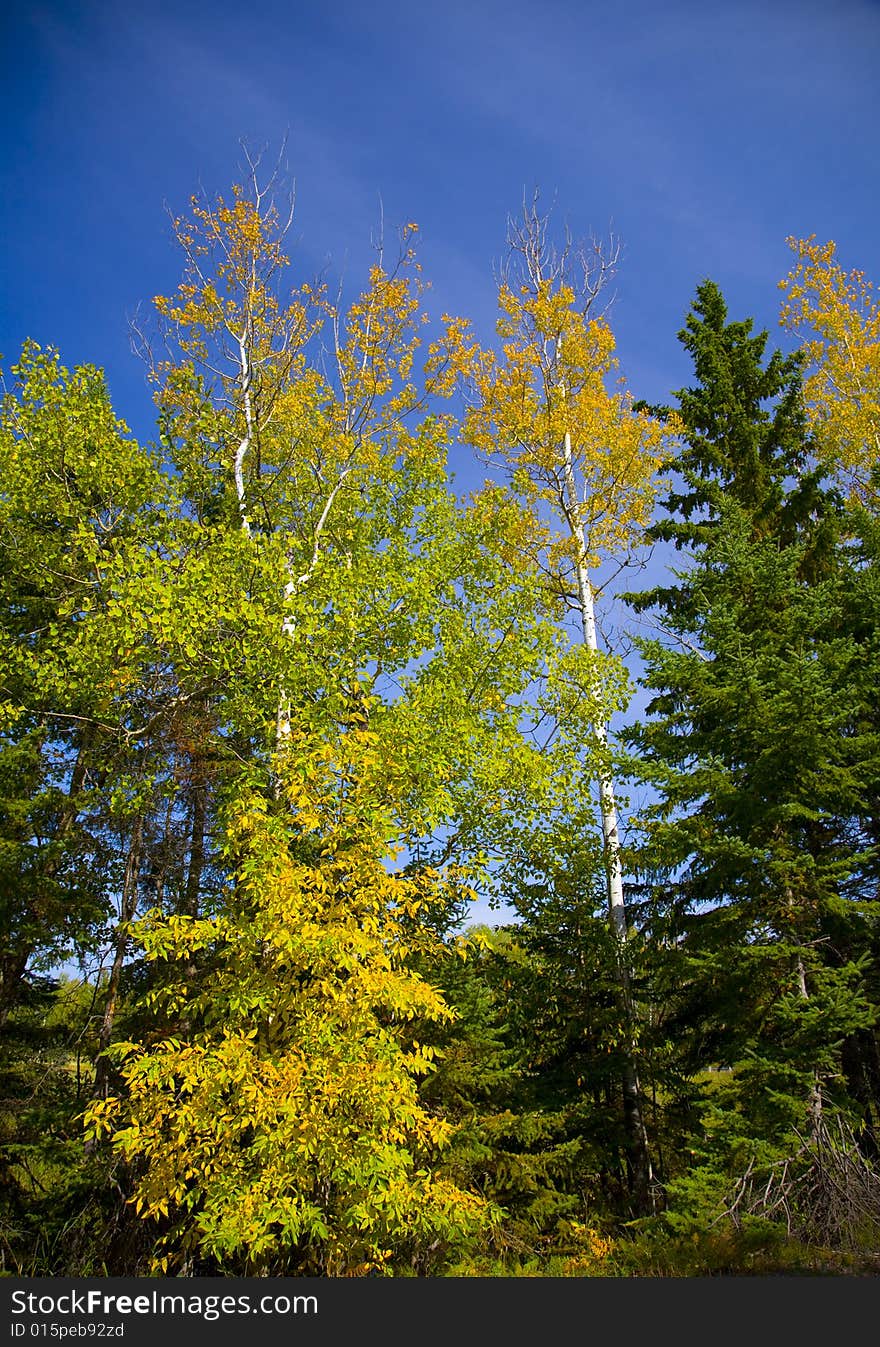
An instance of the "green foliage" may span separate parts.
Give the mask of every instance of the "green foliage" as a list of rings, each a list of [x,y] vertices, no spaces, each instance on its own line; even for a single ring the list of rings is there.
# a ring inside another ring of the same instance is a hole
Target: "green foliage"
[[[99,776],[105,777],[119,749],[118,730],[129,671],[124,636],[107,621],[111,569],[129,564],[163,494],[157,468],[113,414],[102,374],[90,365],[68,372],[54,353],[27,342],[0,410],[0,781],[0,1019],[15,1002],[27,967],[45,970],[75,951],[84,953],[100,944],[115,876],[105,833],[106,809],[92,787]]]
[[[878,1100],[854,1097],[847,1056],[874,1039],[878,1008],[871,992],[877,911],[870,823],[876,744],[865,732],[864,666],[876,638],[855,637],[852,590],[866,583],[845,541],[850,522],[810,456],[796,360],[773,356],[762,366],[765,336],[751,337],[749,324],[728,323],[718,289],[705,283],[681,338],[694,357],[698,384],[678,394],[684,446],[673,466],[683,485],[672,490],[655,534],[691,551],[691,567],[676,574],[677,583],[634,598],[638,609],[656,605],[665,628],[665,639],[641,642],[652,717],[629,736],[659,800],[646,811],[642,868],[648,879],[660,990],[666,1001],[664,1032],[675,1039],[681,1082],[690,1079],[690,1124],[697,1156],[688,1175],[671,1185],[702,1217],[750,1164],[796,1150],[798,1132],[817,1126],[822,1112],[852,1118],[866,1107],[871,1129]],[[710,1063],[729,1070],[708,1098],[696,1082]]]

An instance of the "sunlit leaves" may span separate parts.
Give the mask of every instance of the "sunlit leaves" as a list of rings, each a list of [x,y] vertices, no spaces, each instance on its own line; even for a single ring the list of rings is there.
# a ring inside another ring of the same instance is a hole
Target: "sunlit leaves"
[[[844,271],[838,260],[834,242],[819,244],[813,234],[805,240],[787,239],[797,261],[780,285],[785,295],[781,310],[780,324],[801,337],[807,366],[805,389],[810,415],[824,451],[844,480],[859,496],[871,492],[870,478],[880,459],[880,305],[874,297],[872,282],[859,270]]]
[[[173,1216],[184,1246],[193,1240],[220,1260],[237,1258],[254,1271],[266,1265],[333,1274],[382,1270],[403,1246],[415,1253],[429,1239],[458,1242],[490,1218],[480,1201],[428,1172],[433,1156],[449,1141],[451,1128],[420,1105],[415,1082],[433,1067],[433,1049],[415,1039],[412,1024],[451,1016],[440,995],[407,965],[415,951],[431,945],[422,920],[455,877],[424,871],[409,877],[390,870],[385,821],[367,789],[369,736],[354,735],[341,746],[341,758],[300,745],[280,766],[294,827],[252,786],[239,786],[226,808],[226,847],[236,860],[237,876],[226,914],[213,920],[169,919],[156,912],[140,928],[148,959],[186,963],[210,950],[213,970],[197,989],[170,988],[167,1000],[197,1028],[184,1040],[170,1032],[148,1049],[131,1044],[118,1048],[127,1095],[91,1109],[87,1125],[97,1135],[111,1130],[121,1155],[147,1162],[133,1199],[142,1216]]]
[[[606,322],[585,317],[576,307],[574,292],[566,285],[543,280],[515,290],[505,284],[499,292],[501,355],[487,350],[471,363],[471,377],[478,398],[465,419],[464,435],[489,461],[507,464],[516,490],[535,504],[541,502],[563,521],[563,536],[552,559],[554,566],[570,572],[572,538],[588,567],[631,546],[649,519],[657,470],[662,456],[663,430],[648,414],[635,411],[626,390],[607,387],[616,369],[614,336]],[[576,487],[572,493],[566,480],[565,447],[567,436]]]

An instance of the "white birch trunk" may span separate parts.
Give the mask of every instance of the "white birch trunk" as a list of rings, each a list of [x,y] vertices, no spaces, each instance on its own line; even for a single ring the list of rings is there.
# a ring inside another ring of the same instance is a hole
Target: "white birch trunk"
[[[811,1137],[815,1142],[819,1135],[822,1123],[823,1105],[822,1086],[819,1073],[815,1071],[807,1103],[807,1117]],[[796,974],[799,997],[805,1001],[810,1000],[802,954],[798,951],[796,966]],[[789,909],[793,912],[795,905],[794,896],[791,889],[786,887],[786,898]]]
[[[251,388],[252,372],[248,347],[248,332],[246,327],[238,338],[240,370],[239,377],[242,391],[245,422],[245,433],[238,446],[234,460],[234,478],[242,529],[247,536],[251,536],[251,526],[247,511],[244,475],[244,461],[253,441],[253,412],[251,396]]]
[[[609,921],[617,949],[617,974],[627,1039],[621,1080],[632,1192],[638,1210],[644,1211],[653,1206],[653,1174],[641,1102],[641,1090],[635,1061],[634,1018],[627,950],[627,924],[616,797],[613,775],[604,759],[599,768],[599,802],[603,837]],[[586,562],[588,539],[582,517],[575,476],[570,431],[566,428],[563,441],[563,481],[569,526],[576,545],[576,584],[584,645],[593,656],[598,653],[594,595]],[[603,759],[608,745],[608,728],[601,716],[596,715],[594,730]],[[599,693],[595,671],[592,680],[592,691]],[[565,383],[560,380],[559,387],[564,402],[566,394]],[[562,357],[561,335],[557,342],[557,356]]]
[[[276,752],[280,753],[288,746],[291,734],[291,714],[290,699],[285,689],[280,688],[276,719]],[[295,622],[289,610],[282,620],[282,635],[292,642],[295,634]],[[287,566],[288,579],[284,587],[284,596],[285,604],[290,604],[296,589],[296,585],[291,575],[290,562],[288,559]]]
[[[625,941],[627,933],[616,797],[613,776],[603,760],[599,773],[599,802],[605,852],[609,914],[612,929],[618,941]],[[593,591],[584,557],[586,540],[582,531],[577,529],[576,536],[578,551],[576,563],[576,582],[584,645],[592,654],[599,653]],[[574,529],[579,515],[578,502],[573,466],[570,432],[566,431],[564,439],[564,468],[568,507]],[[608,744],[607,725],[598,717],[593,728],[603,756]]]
[[[253,444],[254,428],[253,404],[251,395],[252,369],[248,341],[247,323],[238,337],[239,363],[239,381],[242,394],[242,405],[245,422],[245,432],[240,441],[234,457],[234,480],[242,530],[248,538],[252,536],[252,529],[247,507],[244,467],[247,455]],[[291,730],[289,695],[281,688],[276,715],[276,750],[281,750],[289,741]],[[288,578],[284,588],[285,603],[289,603],[297,587],[288,561]],[[295,622],[288,612],[282,621],[282,633],[292,640],[295,632]]]
[[[335,499],[351,469],[345,466],[341,471],[334,485],[328,494],[315,528],[312,553],[309,564],[305,571],[296,578],[293,573],[291,557],[287,558],[287,578],[284,588],[284,599],[288,609],[282,621],[282,635],[293,641],[295,634],[295,620],[290,611],[290,605],[296,592],[309,580],[317,565],[320,554],[322,534]],[[276,720],[276,751],[282,751],[289,743],[291,732],[291,712],[289,696],[282,687],[280,691]]]

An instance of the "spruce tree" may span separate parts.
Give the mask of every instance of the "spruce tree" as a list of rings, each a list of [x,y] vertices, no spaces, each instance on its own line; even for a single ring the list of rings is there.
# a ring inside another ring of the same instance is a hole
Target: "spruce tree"
[[[693,358],[696,382],[677,393],[682,448],[669,466],[674,481],[653,534],[688,557],[670,584],[629,598],[638,611],[654,610],[664,636],[640,642],[651,699],[647,719],[629,736],[658,795],[647,813],[643,861],[658,942],[658,976],[667,993],[666,1034],[675,1034],[696,1138],[690,1146],[711,1163],[690,1184],[718,1198],[749,1165],[766,1165],[826,1136],[830,1120],[858,1118],[846,1053],[872,1037],[877,1014],[868,971],[875,913],[864,815],[872,761],[867,739],[856,728],[865,721],[865,646],[853,623],[853,570],[843,506],[813,452],[805,420],[798,358],[775,353],[765,360],[767,333],[753,334],[751,322],[729,322],[721,291],[709,280],[702,284],[680,339]]]

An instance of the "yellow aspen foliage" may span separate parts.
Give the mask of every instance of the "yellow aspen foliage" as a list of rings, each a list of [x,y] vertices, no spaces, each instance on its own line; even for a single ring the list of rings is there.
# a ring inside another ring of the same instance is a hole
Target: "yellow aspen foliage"
[[[822,451],[836,469],[840,478],[856,496],[864,497],[872,492],[870,478],[880,459],[880,305],[874,296],[872,283],[861,270],[844,271],[838,260],[835,242],[818,243],[814,234],[806,239],[787,238],[797,262],[779,285],[784,294],[779,324],[801,338],[806,365],[805,392],[809,414]]]
[[[548,508],[564,527],[550,553],[553,564],[569,570],[572,562],[594,567],[605,557],[625,552],[640,535],[650,516],[665,430],[647,414],[634,409],[632,397],[620,383],[608,388],[617,371],[614,334],[603,319],[590,319],[577,308],[575,293],[569,286],[551,278],[515,289],[505,284],[500,288],[498,331],[502,351],[470,352],[468,374],[477,396],[465,419],[464,436],[490,463],[504,463],[516,492],[537,507]],[[566,463],[566,437],[570,446],[570,462]]]
[[[282,303],[279,281],[290,261],[283,251],[284,230],[275,204],[246,198],[243,187],[236,185],[229,203],[221,196],[212,202],[194,195],[190,215],[173,219],[174,236],[185,258],[184,274],[174,296],[157,296],[153,303],[184,358],[194,367],[206,367],[220,383],[232,405],[237,401],[241,378],[241,347],[246,349],[254,394],[275,395],[303,362],[303,349],[319,322],[313,291],[307,285],[290,292]],[[152,377],[158,383],[175,368],[175,360],[168,358],[152,365]]]
[[[159,317],[162,359],[152,358],[153,343],[144,339],[163,427],[184,491],[198,498],[211,495],[209,518],[217,517],[218,479],[226,482],[225,516],[237,513],[245,532],[298,534],[302,548],[292,547],[306,561],[309,572],[347,498],[356,502],[365,478],[393,478],[402,455],[430,457],[450,419],[435,414],[436,431],[425,434],[425,421],[437,396],[449,392],[444,383],[456,327],[431,348],[421,370],[416,361],[428,316],[424,303],[425,286],[414,248],[418,226],[409,222],[401,230],[396,253],[388,257],[381,243],[363,288],[347,306],[320,281],[290,282],[285,240],[293,217],[292,202],[280,210],[273,180],[261,187],[255,171],[251,183],[233,188],[232,198],[193,196],[188,214],[173,219],[174,234],[185,259],[182,278],[175,294],[153,300]]]

